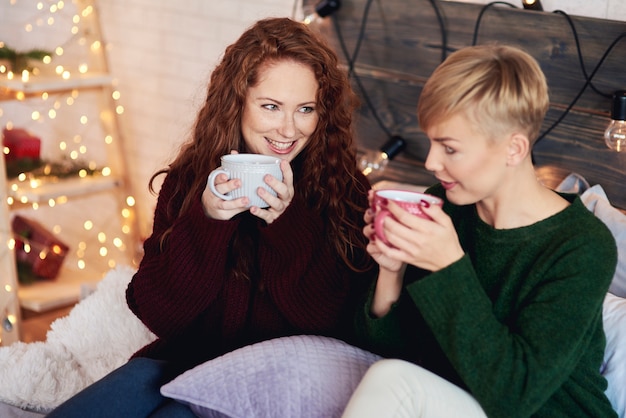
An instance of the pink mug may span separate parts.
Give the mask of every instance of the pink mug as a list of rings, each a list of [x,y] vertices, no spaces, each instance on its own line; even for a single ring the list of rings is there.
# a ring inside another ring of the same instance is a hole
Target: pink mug
[[[375,216],[374,225],[377,238],[387,245],[391,245],[384,234],[383,221],[388,216],[393,216],[387,208],[388,202],[392,201],[408,212],[416,216],[426,219],[431,218],[422,211],[422,207],[426,206],[435,205],[442,206],[443,200],[435,196],[423,193],[404,190],[388,189],[376,190],[372,202],[372,208],[375,212]]]

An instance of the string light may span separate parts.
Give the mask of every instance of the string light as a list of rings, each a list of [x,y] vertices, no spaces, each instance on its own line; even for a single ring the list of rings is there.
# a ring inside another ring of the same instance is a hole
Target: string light
[[[113,134],[111,113],[105,110],[96,115],[88,112],[91,91],[81,93],[77,88],[68,93],[63,86],[70,85],[72,80],[99,77],[98,69],[104,68],[103,46],[90,23],[95,16],[93,7],[82,0],[69,2],[57,1],[49,3],[41,2],[29,6],[13,0],[8,7],[34,7],[28,22],[21,23],[22,39],[32,39],[53,28],[65,39],[56,45],[32,68],[17,71],[1,62],[0,67],[0,78],[9,81],[15,102],[0,102],[0,124],[8,129],[18,126],[45,128],[48,121],[54,121],[55,125],[78,126],[79,131],[72,137],[54,134],[50,138],[58,141],[56,151],[71,161],[87,165],[76,172],[77,180],[104,187],[115,187],[120,182],[115,178],[116,168],[96,161],[106,155],[115,155],[107,150],[117,145],[118,138]],[[132,239],[135,201],[134,196],[126,196],[118,215],[120,226],[118,231],[111,231],[110,220],[104,220],[100,226],[91,213],[80,213],[80,241],[70,244],[74,267],[84,271],[95,263],[110,268],[117,266],[117,257],[128,257],[128,249],[136,250],[135,244],[128,246],[124,241]],[[24,171],[12,179],[8,187],[6,202],[10,209],[32,210],[34,214],[68,203],[71,197],[65,194],[46,195],[46,188],[57,184],[58,178],[49,164],[36,175]],[[8,321],[16,322],[16,316],[4,309],[3,302],[16,296],[16,289],[4,284],[0,289],[0,320],[6,331]],[[121,95],[117,89],[111,92],[112,107],[118,115],[125,111],[119,102]],[[30,251],[36,251],[43,259],[56,248],[36,249],[35,243],[27,242]],[[29,86],[36,87],[41,80],[53,86],[37,94],[29,93]],[[92,127],[96,118],[103,122],[102,133],[94,134]],[[11,255],[15,249],[15,240],[9,235],[5,245]],[[55,224],[51,231],[56,235],[72,233]],[[2,146],[2,153],[7,156],[11,149]],[[109,78],[101,77],[101,83],[110,82]],[[31,107],[27,113],[21,108],[25,106]],[[79,108],[85,110],[76,115]]]

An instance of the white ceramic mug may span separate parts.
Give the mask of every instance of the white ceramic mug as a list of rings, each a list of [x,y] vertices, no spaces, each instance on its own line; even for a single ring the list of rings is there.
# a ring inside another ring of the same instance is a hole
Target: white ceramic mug
[[[255,206],[265,208],[269,206],[256,192],[260,186],[276,197],[276,192],[264,182],[264,177],[269,174],[282,181],[282,172],[280,168],[280,159],[275,157],[258,154],[229,154],[221,157],[221,167],[212,171],[208,178],[208,185],[214,194],[224,200],[231,200],[247,196],[250,202],[248,207]],[[219,193],[215,186],[215,178],[220,174],[224,174],[230,179],[236,178],[241,180],[242,186],[226,194]]]
[[[423,206],[437,205],[442,206],[443,202],[440,198],[428,194],[417,192],[402,190],[388,189],[376,190],[374,196],[372,203],[372,208],[375,212],[375,217],[374,224],[376,236],[387,245],[391,245],[385,236],[383,224],[384,220],[387,216],[393,216],[387,208],[388,202],[393,201],[408,212],[416,216],[426,219],[431,219],[422,210]]]

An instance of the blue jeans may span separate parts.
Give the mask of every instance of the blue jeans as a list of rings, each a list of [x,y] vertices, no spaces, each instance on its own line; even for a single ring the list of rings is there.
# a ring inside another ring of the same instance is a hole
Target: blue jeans
[[[160,394],[160,387],[177,376],[170,371],[167,362],[159,361],[146,358],[135,358],[95,383],[89,386],[59,406],[46,417],[53,418],[85,418],[126,417],[133,418],[150,417],[187,418],[196,417],[189,407],[175,401]]]

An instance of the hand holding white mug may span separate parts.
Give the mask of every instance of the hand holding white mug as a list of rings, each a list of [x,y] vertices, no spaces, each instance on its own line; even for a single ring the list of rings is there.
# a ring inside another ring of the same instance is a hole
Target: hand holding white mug
[[[258,154],[240,154],[234,153],[221,157],[222,165],[210,173],[202,199],[207,215],[214,219],[227,220],[249,208],[254,215],[263,219],[269,224],[282,214],[291,201],[294,195],[293,182],[293,174],[288,162],[275,157]]]
[[[221,167],[212,171],[208,178],[208,185],[211,191],[218,197],[224,200],[231,200],[246,197],[248,198],[248,207],[256,206],[262,208],[270,206],[258,193],[258,188],[264,188],[271,196],[277,196],[277,193],[264,181],[267,174],[271,175],[278,180],[282,181],[282,172],[280,168],[280,159],[275,157],[258,154],[229,154],[221,157]],[[240,179],[240,187],[229,191],[228,193],[220,193],[215,186],[216,177],[221,174],[225,174],[230,179]]]

